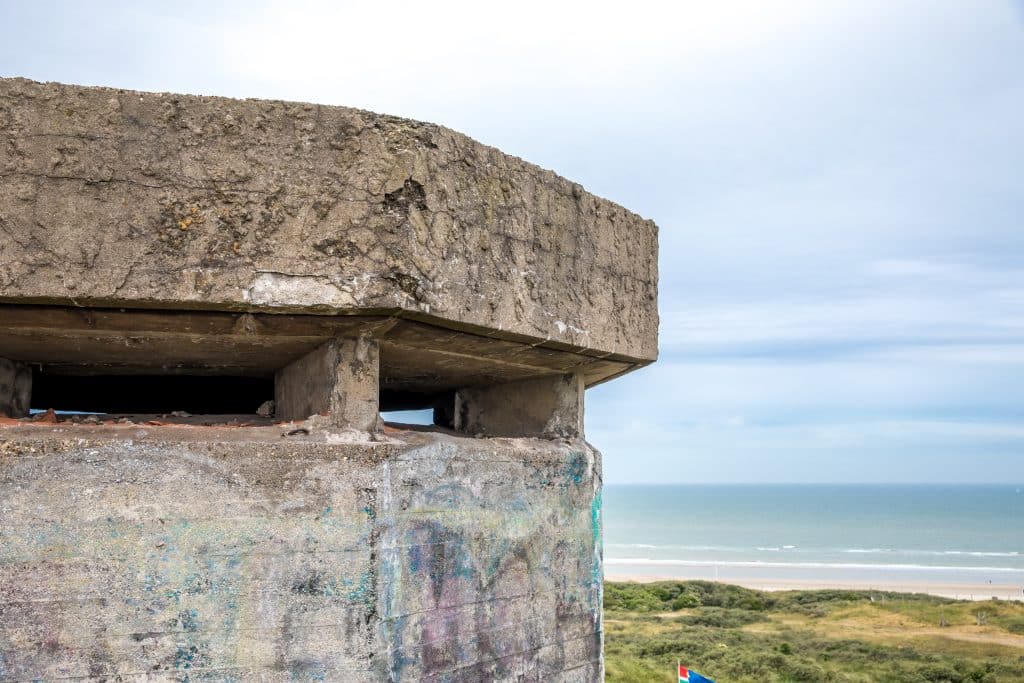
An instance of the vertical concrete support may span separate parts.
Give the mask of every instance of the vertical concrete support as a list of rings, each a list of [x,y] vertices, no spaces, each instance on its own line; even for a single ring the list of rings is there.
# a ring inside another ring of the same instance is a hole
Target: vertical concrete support
[[[28,415],[30,407],[32,378],[31,368],[25,364],[0,358],[0,416],[5,417],[20,418]]]
[[[278,418],[286,420],[303,420],[313,415],[327,415],[333,425],[365,431],[376,431],[379,420],[379,349],[377,340],[360,337],[332,340],[277,372],[275,378],[275,413]]]
[[[455,392],[454,425],[456,430],[471,434],[505,437],[521,437],[574,438],[583,436],[584,382],[581,374],[576,373],[507,383],[484,387],[467,388]]]

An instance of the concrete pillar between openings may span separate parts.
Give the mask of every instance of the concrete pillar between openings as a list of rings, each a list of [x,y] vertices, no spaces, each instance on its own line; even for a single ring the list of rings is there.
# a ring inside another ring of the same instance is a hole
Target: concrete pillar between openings
[[[280,420],[303,420],[313,415],[327,415],[332,425],[366,431],[377,431],[379,419],[379,349],[377,340],[362,337],[331,340],[277,372],[275,378],[275,415]]]
[[[456,430],[471,434],[480,434],[485,436],[518,437],[573,438],[583,436],[584,386],[582,374],[576,373],[511,382],[483,387],[466,388],[456,392],[454,409]]]
[[[25,364],[0,358],[0,416],[15,418],[25,417],[29,414],[31,398],[32,375],[31,368]]]

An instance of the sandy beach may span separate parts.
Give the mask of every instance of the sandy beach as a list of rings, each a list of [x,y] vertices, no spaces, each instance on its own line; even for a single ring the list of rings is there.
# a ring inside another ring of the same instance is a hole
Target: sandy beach
[[[765,591],[836,589],[841,590],[872,590],[908,593],[919,593],[964,600],[987,600],[994,599],[1024,601],[1024,591],[1021,585],[1005,583],[982,583],[964,584],[936,583],[916,581],[912,582],[871,583],[867,582],[805,579],[790,579],[731,576],[719,582]],[[703,575],[659,574],[635,574],[607,571],[604,580],[614,582],[633,582],[644,583],[667,580],[716,580]]]

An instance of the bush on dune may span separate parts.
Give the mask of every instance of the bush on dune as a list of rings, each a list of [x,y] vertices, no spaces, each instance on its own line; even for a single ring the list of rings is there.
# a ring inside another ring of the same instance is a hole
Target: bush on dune
[[[1024,630],[1024,605],[1013,603],[973,603],[926,596],[870,591],[798,591],[767,593],[706,581],[667,581],[645,584],[608,582],[605,587],[607,681],[673,683],[673,666],[678,659],[717,680],[738,683],[775,683],[805,681],[833,681],[837,683],[994,683],[1024,679],[1024,662],[1010,648],[970,651],[961,646],[958,655],[948,652],[943,639],[856,638],[838,625],[851,618],[871,632],[871,623],[890,624],[894,612],[919,628],[929,627],[940,614],[948,616],[950,633],[974,623],[972,614],[980,610],[987,612],[989,628],[1008,634]]]
[[[724,629],[728,628],[733,629],[738,628],[768,619],[759,612],[740,609],[710,607],[698,611],[674,618],[676,623],[688,625],[705,626]]]
[[[640,584],[636,583],[607,583],[605,589],[605,609],[611,611],[633,611],[637,612],[670,611],[696,607],[717,607],[761,611],[771,604],[761,592],[736,586],[704,581],[665,581]]]

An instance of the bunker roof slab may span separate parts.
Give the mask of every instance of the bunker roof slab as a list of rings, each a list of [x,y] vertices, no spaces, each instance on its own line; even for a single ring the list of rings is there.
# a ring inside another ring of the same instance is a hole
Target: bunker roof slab
[[[270,374],[333,336],[369,333],[381,342],[381,387],[417,391],[576,371],[590,385],[655,360],[657,353],[657,227],[622,207],[585,192],[579,185],[446,128],[349,108],[299,103],[151,93],[0,78],[0,357],[66,369],[98,363],[129,373],[140,367]]]

